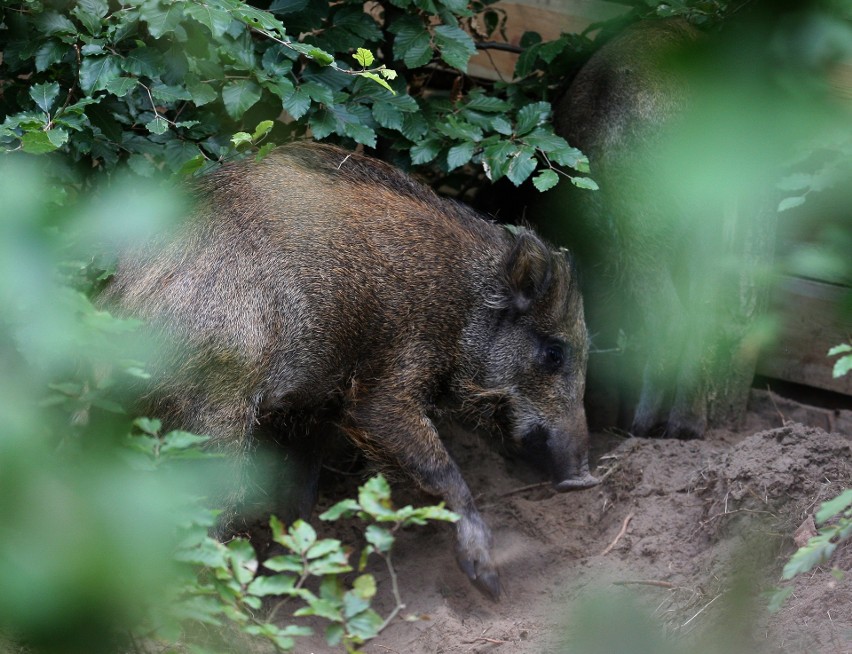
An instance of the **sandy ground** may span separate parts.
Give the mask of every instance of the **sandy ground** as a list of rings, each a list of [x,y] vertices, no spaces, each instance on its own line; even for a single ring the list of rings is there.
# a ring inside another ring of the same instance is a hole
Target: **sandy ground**
[[[852,654],[852,545],[839,547],[829,564],[791,582],[780,582],[781,567],[795,548],[792,534],[821,503],[852,484],[852,412],[814,409],[755,390],[747,426],[739,432],[713,431],[702,441],[638,440],[603,434],[594,437],[592,463],[605,482],[591,490],[558,495],[545,486],[528,487],[542,480],[535,471],[501,456],[478,437],[454,431],[447,443],[461,467],[494,534],[505,596],[496,604],[479,593],[455,565],[452,527],[443,524],[408,530],[399,536],[393,555],[405,609],[364,651],[369,654],[532,653],[575,652],[607,654],[653,652],[794,652]],[[374,607],[385,615],[395,606],[386,569],[372,566],[380,588]],[[765,592],[792,582],[796,588],[779,613],[767,613]],[[320,508],[351,494],[356,480],[324,489]],[[397,483],[394,498],[398,504],[431,502]],[[297,652],[333,651],[318,639],[300,642]],[[333,534],[349,542],[358,537],[351,527],[337,527],[349,532]],[[836,568],[848,573],[838,580]]]

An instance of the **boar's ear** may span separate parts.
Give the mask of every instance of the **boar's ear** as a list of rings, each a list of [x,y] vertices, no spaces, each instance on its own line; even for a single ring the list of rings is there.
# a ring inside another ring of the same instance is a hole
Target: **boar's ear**
[[[525,230],[517,235],[513,248],[504,262],[504,272],[508,294],[503,305],[520,313],[526,313],[535,301],[542,297],[548,291],[553,275],[550,249],[533,233]]]

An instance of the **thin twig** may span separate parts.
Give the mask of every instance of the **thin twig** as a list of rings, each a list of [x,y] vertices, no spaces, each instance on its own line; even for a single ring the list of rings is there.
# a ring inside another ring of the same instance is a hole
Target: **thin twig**
[[[383,555],[391,580],[392,590],[396,604],[394,608],[379,628],[378,633],[385,629],[406,605],[403,603],[400,595],[397,576],[391,560],[391,551]]]
[[[615,585],[646,585],[669,589],[675,589],[677,586],[669,582],[654,580],[625,580],[623,581],[617,581],[612,583]]]
[[[721,593],[716,596],[680,627],[683,628],[687,626],[693,620],[699,615],[722,595]]]
[[[481,42],[476,42],[474,46],[478,49],[487,50],[492,49],[505,51],[517,54],[521,54],[524,50],[522,47],[509,43],[494,41],[483,41]]]
[[[775,400],[774,395],[769,385],[767,383],[767,391],[774,408],[780,417],[782,426],[786,426],[789,422],[782,413],[779,408]]]
[[[536,483],[523,486],[500,494],[496,497],[505,497],[516,494],[528,491],[542,488],[550,486],[552,484],[549,482],[540,482]]]
[[[615,538],[605,550],[601,552],[601,556],[604,556],[610,553],[611,551],[619,541],[625,534],[627,530],[628,526],[634,515],[633,511],[626,516],[623,522],[621,529]]]
[[[615,472],[621,468],[621,463],[622,462],[618,461],[612,465],[602,476],[598,477],[599,483],[603,483],[606,479],[613,475]]]
[[[468,641],[461,641],[465,644],[472,644],[480,641],[489,643],[494,644],[504,644],[508,642],[508,641],[485,637],[477,637],[472,640]]]
[[[396,654],[400,654],[398,650],[393,649],[380,644],[376,644],[376,646],[381,648],[390,652],[394,652]]]

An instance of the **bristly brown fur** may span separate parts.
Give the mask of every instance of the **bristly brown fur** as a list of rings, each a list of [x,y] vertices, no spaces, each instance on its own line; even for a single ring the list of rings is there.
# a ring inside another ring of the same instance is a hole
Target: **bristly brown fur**
[[[149,397],[153,409],[175,426],[212,435],[215,446],[231,453],[235,480],[229,485],[228,514],[232,519],[245,503],[251,467],[245,463],[259,441],[282,444],[285,459],[308,463],[324,437],[323,423],[335,424],[368,456],[394,465],[461,514],[459,548],[463,568],[493,595],[500,591],[490,551],[490,536],[461,474],[441,442],[435,424],[438,405],[463,416],[475,410],[495,431],[520,442],[527,431],[551,434],[552,459],[546,466],[559,481],[584,469],[586,437],[581,401],[587,349],[581,302],[569,261],[528,230],[516,236],[460,204],[445,199],[386,164],[330,146],[302,143],[279,148],[260,162],[246,161],[228,165],[192,184],[198,209],[176,233],[123,258],[102,300],[118,311],[147,319],[166,344]],[[307,488],[296,504],[309,507],[316,477],[296,472]],[[564,361],[547,362],[547,350],[564,347]],[[490,412],[484,408],[493,396],[506,410]],[[307,429],[292,429],[293,416],[309,420]]]

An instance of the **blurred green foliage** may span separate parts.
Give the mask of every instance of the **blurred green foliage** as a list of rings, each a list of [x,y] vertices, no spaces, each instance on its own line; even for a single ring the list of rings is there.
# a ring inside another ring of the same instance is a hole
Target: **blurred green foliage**
[[[294,637],[311,632],[306,627],[257,617],[262,598],[272,595],[297,598],[286,616],[316,615],[331,622],[326,636],[330,645],[342,644],[348,652],[375,635],[385,622],[369,605],[377,589],[371,575],[361,574],[348,589],[339,575],[364,567],[371,553],[383,558],[391,571],[390,552],[396,529],[430,520],[455,520],[456,516],[440,507],[394,509],[388,484],[378,476],[360,489],[359,498],[332,508],[323,518],[356,515],[367,521],[367,544],[356,564],[349,564],[350,548],[335,540],[318,540],[312,527],[299,521],[286,528],[273,518],[273,538],[287,553],[267,560],[264,575],[249,541],[235,538],[225,546],[208,535],[217,513],[203,503],[220,475],[218,455],[202,450],[206,437],[181,431],[161,432],[160,421],[126,415],[121,402],[139,392],[152,346],[145,342],[139,321],[115,318],[91,302],[86,292],[98,288],[108,260],[97,253],[117,252],[154,231],[177,224],[185,208],[180,196],[163,186],[131,180],[118,181],[75,206],[60,205],[42,168],[22,155],[11,155],[0,163],[0,203],[8,212],[0,223],[0,300],[5,308],[0,321],[0,529],[0,650],[22,647],[31,652],[109,652],[178,646],[204,647],[206,652],[231,651],[237,636],[266,639],[280,651],[294,648]],[[322,577],[318,596],[304,586],[309,577]]]

